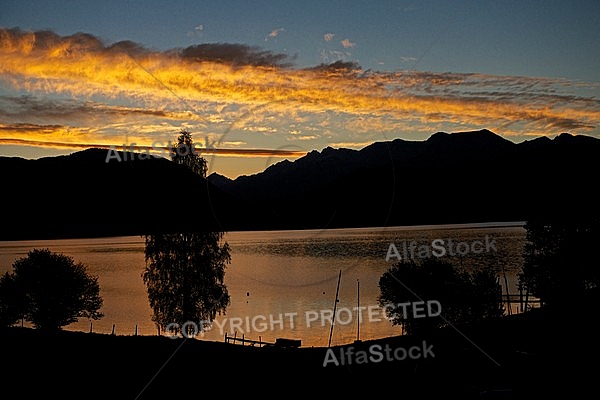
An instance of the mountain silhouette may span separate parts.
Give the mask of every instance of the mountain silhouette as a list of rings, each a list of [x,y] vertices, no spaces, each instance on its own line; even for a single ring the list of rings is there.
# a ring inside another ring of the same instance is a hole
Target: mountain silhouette
[[[320,151],[313,151],[294,161],[281,161],[256,174],[232,179],[213,173],[205,179],[166,159],[137,153],[118,152],[121,161],[112,158],[107,162],[107,149],[89,149],[68,155],[31,160],[15,157],[0,157],[6,216],[0,232],[0,240],[139,235],[156,232],[191,230],[227,230],[312,229],[434,224],[525,221],[538,216],[577,218],[595,214],[599,198],[596,189],[600,140],[593,137],[563,133],[554,138],[540,137],[516,144],[488,130],[452,133],[438,132],[423,141],[394,140],[374,143],[359,150],[326,148]]]
[[[7,216],[0,231],[0,240],[118,236],[182,230],[201,229],[214,230],[220,227],[211,203],[228,204],[220,190],[185,167],[163,158],[151,156],[144,159],[145,154],[117,152],[120,157],[107,159],[108,150],[98,149],[88,149],[65,156],[48,157],[32,160],[13,157],[0,157],[0,167],[3,171],[2,184],[5,189],[3,199]]]
[[[313,151],[294,162],[284,161],[270,167],[260,173],[231,180],[213,173],[207,179],[235,198],[244,199],[248,214],[262,216],[253,224],[265,229],[306,228],[328,228],[512,221],[524,221],[539,215],[569,217],[594,211],[593,203],[599,199],[593,184],[598,171],[597,159],[600,154],[600,140],[590,137],[563,133],[553,139],[542,137],[516,144],[488,130],[452,133],[438,132],[423,141],[394,140],[374,143],[360,150],[324,148],[321,152]]]

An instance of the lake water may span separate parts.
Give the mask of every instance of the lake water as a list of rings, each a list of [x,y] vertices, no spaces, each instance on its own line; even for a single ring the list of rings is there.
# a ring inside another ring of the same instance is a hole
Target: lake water
[[[278,338],[300,339],[303,346],[328,346],[331,329],[330,316],[335,305],[337,316],[331,339],[332,345],[402,334],[401,329],[387,321],[377,301],[379,293],[378,282],[381,275],[392,266],[394,259],[386,261],[390,243],[394,243],[402,256],[404,241],[430,246],[434,239],[444,240],[446,250],[448,241],[472,243],[478,241],[479,254],[468,251],[464,245],[454,250],[455,255],[445,254],[442,258],[464,267],[485,266],[500,272],[502,286],[505,294],[505,275],[509,293],[517,293],[517,275],[521,268],[525,231],[522,223],[511,223],[317,230],[286,231],[230,232],[223,237],[231,246],[232,261],[227,267],[225,280],[231,299],[226,315],[218,315],[211,328],[197,338],[223,342],[225,334],[273,343]],[[93,332],[112,333],[128,335],[158,335],[152,319],[145,286],[140,275],[145,267],[143,238],[136,236],[105,238],[0,242],[0,274],[12,269],[12,263],[33,248],[45,248],[68,255],[87,266],[88,272],[98,277],[104,302],[102,319],[92,322]],[[82,320],[64,328],[69,330],[90,331],[90,321]],[[338,303],[334,304],[340,272]],[[511,309],[515,313],[517,305],[513,304]],[[359,324],[359,305],[362,319]],[[466,254],[459,256],[457,249]]]

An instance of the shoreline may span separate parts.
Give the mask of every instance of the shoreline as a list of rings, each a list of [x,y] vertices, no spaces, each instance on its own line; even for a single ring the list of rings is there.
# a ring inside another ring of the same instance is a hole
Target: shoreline
[[[426,342],[430,351],[425,358],[404,360],[376,357],[365,363],[327,363],[327,347],[287,348],[246,346],[221,342],[153,336],[132,336],[62,331],[48,335],[32,329],[15,327],[0,332],[2,354],[7,355],[7,383],[26,373],[30,382],[47,382],[35,388],[48,395],[48,384],[76,393],[95,386],[94,382],[104,382],[98,392],[110,398],[157,398],[157,394],[193,395],[211,386],[225,388],[225,394],[246,394],[267,391],[267,397],[276,392],[277,382],[286,385],[278,395],[286,394],[308,384],[311,391],[318,390],[317,384],[325,384],[324,392],[353,394],[357,386],[376,385],[377,390],[389,386],[413,395],[459,395],[465,398],[482,398],[484,393],[509,398],[532,397],[564,390],[571,394],[595,387],[595,372],[587,369],[587,357],[596,360],[600,352],[594,337],[593,322],[586,318],[578,318],[567,333],[556,329],[556,314],[531,311],[525,314],[456,327],[441,328],[423,337],[402,336],[356,342],[330,347],[338,355],[352,347],[354,356],[377,345],[396,349]],[[578,378],[566,380],[566,375]],[[70,393],[60,393],[64,399]]]
[[[459,229],[511,228],[521,228],[525,226],[526,221],[492,221],[488,222],[452,223],[413,225],[383,226],[369,226],[326,228],[315,228],[299,229],[295,228],[287,229],[273,229],[269,230],[261,229],[249,229],[224,231],[225,234],[246,233],[254,233],[258,234],[265,233],[269,234],[281,232],[313,233],[316,232],[340,232],[350,230],[359,230],[368,232],[373,231],[380,230],[384,232],[389,230],[408,231]],[[43,237],[39,238],[17,238],[13,239],[4,237],[0,237],[0,243],[5,244],[9,244],[13,242],[19,242],[61,240],[86,240],[135,237],[143,237],[144,233],[131,233],[127,234],[123,233],[115,232],[115,234],[102,234],[94,236]]]

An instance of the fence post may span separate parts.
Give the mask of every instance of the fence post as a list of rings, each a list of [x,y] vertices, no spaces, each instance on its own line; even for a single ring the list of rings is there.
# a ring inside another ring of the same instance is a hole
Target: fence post
[[[520,311],[521,313],[524,312],[523,305],[523,288],[521,283],[519,283],[519,297]]]

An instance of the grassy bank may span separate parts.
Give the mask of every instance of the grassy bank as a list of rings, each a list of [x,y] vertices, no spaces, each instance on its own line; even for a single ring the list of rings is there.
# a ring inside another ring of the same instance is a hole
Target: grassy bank
[[[571,395],[588,391],[595,383],[595,362],[600,354],[592,321],[582,315],[576,320],[559,319],[557,315],[539,311],[488,322],[442,329],[426,336],[388,338],[333,347],[328,355],[326,348],[297,348],[255,347],[191,339],[173,339],[155,336],[123,336],[64,331],[48,334],[25,328],[11,328],[2,332],[0,345],[3,363],[3,393],[22,394],[27,398],[54,395],[64,398],[145,399],[182,396],[200,398],[215,392],[225,397],[258,395],[269,398],[288,398],[298,392],[311,397],[336,396],[363,392],[375,397],[396,393],[396,397],[413,398],[436,395],[458,395],[462,398],[535,398],[561,392]],[[403,351],[392,353],[399,348],[419,347],[422,354],[426,342],[430,351],[424,359],[385,357],[386,345],[390,355],[403,355]],[[362,351],[372,357],[366,361],[356,357]],[[352,363],[342,359],[341,353],[353,355]],[[333,353],[339,365],[332,361]]]

